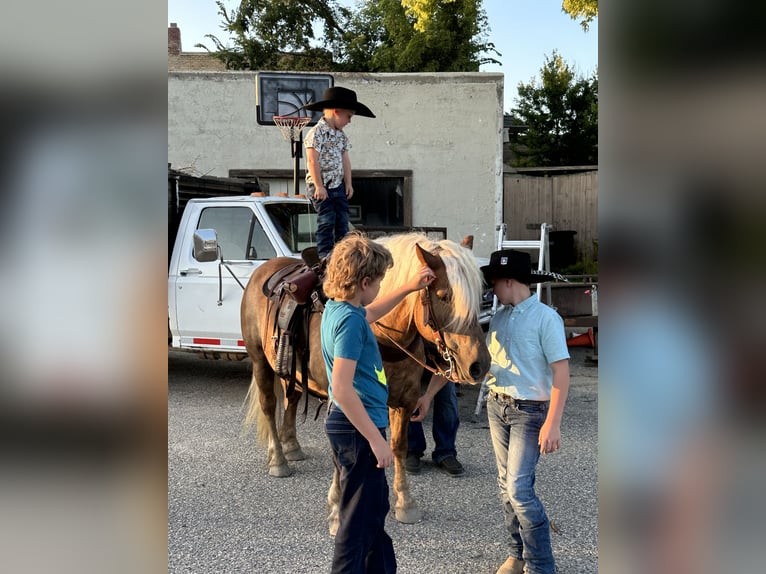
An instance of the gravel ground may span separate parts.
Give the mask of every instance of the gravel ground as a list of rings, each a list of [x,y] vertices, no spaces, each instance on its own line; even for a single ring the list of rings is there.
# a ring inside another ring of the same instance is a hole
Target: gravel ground
[[[281,480],[267,476],[265,450],[256,444],[252,436],[241,433],[242,406],[250,380],[250,363],[203,360],[183,353],[169,352],[168,445],[168,573],[230,573],[311,574],[329,571],[333,545],[325,521],[325,501],[333,466],[320,419],[299,423],[298,436],[309,459],[292,464],[294,474]],[[465,475],[453,479],[432,466],[426,454],[421,474],[411,478],[412,493],[425,513],[423,521],[414,525],[399,524],[390,515],[386,527],[394,542],[400,574],[493,574],[507,556],[506,537],[496,483],[495,468],[484,408],[474,422],[474,413],[479,389],[475,386],[460,386],[459,397],[462,423],[457,438],[458,457],[466,469]],[[559,574],[586,574],[598,571],[597,494],[597,443],[598,369],[586,362],[587,349],[572,348],[572,382],[562,427],[562,451],[542,458],[538,466],[537,489],[558,532],[551,534]],[[430,414],[425,423],[430,448]],[[309,406],[312,417],[318,403],[311,400]],[[394,473],[389,468],[389,485]]]

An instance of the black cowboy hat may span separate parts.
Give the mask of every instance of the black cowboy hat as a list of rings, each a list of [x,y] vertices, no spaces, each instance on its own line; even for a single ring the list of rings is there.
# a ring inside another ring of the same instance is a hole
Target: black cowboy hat
[[[532,269],[531,257],[528,253],[509,249],[492,252],[489,264],[480,268],[487,283],[491,283],[491,279],[514,279],[527,285],[546,282],[554,280],[561,281],[568,281],[562,275],[548,271],[541,271]]]
[[[321,100],[317,102],[304,105],[302,108],[313,111],[322,111],[326,109],[345,109],[354,111],[356,115],[373,118],[376,117],[368,107],[360,102],[358,102],[356,93],[352,90],[338,86],[325,89]]]

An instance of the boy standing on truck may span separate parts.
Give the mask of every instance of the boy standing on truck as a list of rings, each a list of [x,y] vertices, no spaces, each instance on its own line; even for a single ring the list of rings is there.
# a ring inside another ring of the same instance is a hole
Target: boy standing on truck
[[[332,87],[325,90],[322,100],[305,106],[306,110],[323,111],[324,115],[314,127],[309,130],[304,140],[307,161],[306,182],[307,194],[318,214],[317,225],[317,248],[319,257],[326,257],[336,243],[348,233],[348,201],[353,195],[351,166],[348,152],[352,146],[342,129],[351,122],[351,118],[355,115],[374,118],[375,116],[368,107],[358,101],[355,91],[342,87]]]

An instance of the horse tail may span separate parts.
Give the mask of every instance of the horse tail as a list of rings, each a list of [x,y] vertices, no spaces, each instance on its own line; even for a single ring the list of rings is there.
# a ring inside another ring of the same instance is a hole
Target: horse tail
[[[255,427],[255,436],[258,443],[264,446],[268,446],[270,437],[269,420],[261,406],[261,392],[257,382],[255,373],[253,373],[250,386],[245,399],[245,407],[246,411],[243,424],[246,430]],[[275,399],[275,417],[277,432],[281,428],[284,415],[284,391],[279,379],[275,376],[273,382],[273,391]]]

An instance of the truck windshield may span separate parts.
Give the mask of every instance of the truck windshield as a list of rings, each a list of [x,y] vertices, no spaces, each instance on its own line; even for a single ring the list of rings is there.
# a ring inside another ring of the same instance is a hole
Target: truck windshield
[[[304,249],[316,244],[316,234],[317,214],[310,203],[269,203],[264,206],[281,238],[290,250],[295,253],[299,253]]]

